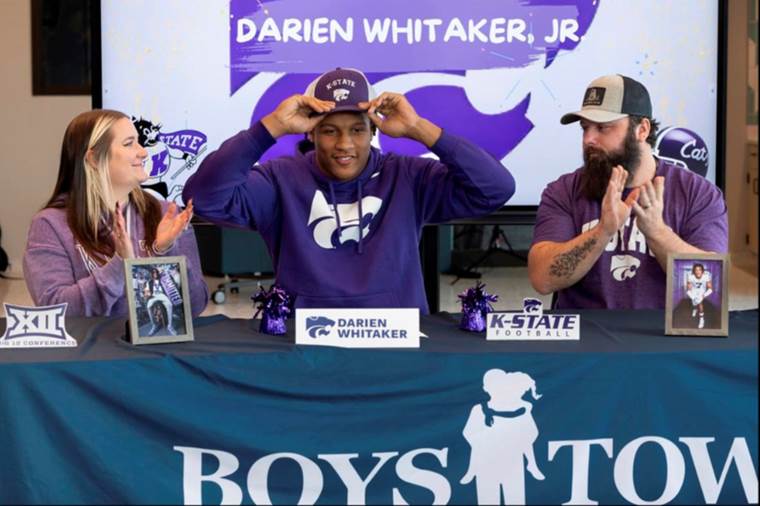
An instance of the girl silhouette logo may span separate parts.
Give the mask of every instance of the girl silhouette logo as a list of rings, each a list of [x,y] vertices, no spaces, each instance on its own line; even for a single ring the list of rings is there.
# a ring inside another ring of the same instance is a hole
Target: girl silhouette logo
[[[525,469],[537,480],[543,480],[544,476],[537,466],[532,446],[538,437],[538,429],[532,416],[532,403],[522,398],[530,390],[533,399],[537,400],[542,397],[536,391],[535,381],[527,374],[520,372],[506,372],[500,369],[491,369],[483,375],[483,390],[490,396],[490,400],[474,405],[463,430],[463,435],[471,447],[470,463],[467,472],[461,480],[462,484],[470,483],[474,478],[479,504],[525,504]]]

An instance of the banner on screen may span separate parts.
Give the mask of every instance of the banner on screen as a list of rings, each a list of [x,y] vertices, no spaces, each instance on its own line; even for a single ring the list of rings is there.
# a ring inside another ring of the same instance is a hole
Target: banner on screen
[[[127,11],[117,0],[103,0],[101,7],[103,106],[121,110],[161,128],[151,155],[151,190],[169,200],[181,201],[181,188],[198,165],[225,140],[271,112],[285,97],[302,92],[316,76],[337,66],[362,69],[378,92],[392,91],[406,94],[418,113],[449,131],[471,139],[495,156],[515,175],[517,186],[509,205],[536,205],[546,184],[582,165],[580,130],[559,124],[560,115],[579,108],[586,85],[598,76],[620,72],[641,81],[651,92],[655,116],[665,128],[655,147],[663,156],[714,181],[717,102],[718,4],[711,2],[645,0],[638,2],[579,0],[477,0],[465,3],[448,0],[353,2],[346,0],[235,0],[212,2],[198,0],[154,2],[135,0]],[[381,149],[411,156],[432,156],[425,146],[407,139],[396,139],[379,134],[372,143]],[[260,161],[293,153],[301,135],[282,136]],[[197,152],[171,133],[195,131]]]

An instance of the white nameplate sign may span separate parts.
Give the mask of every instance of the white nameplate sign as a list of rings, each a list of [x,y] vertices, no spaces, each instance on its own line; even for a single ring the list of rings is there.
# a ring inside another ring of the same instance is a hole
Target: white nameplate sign
[[[419,326],[419,308],[367,309],[341,309],[337,308],[319,309],[296,309],[296,344],[334,346],[352,348],[418,348],[420,335]]]
[[[487,325],[486,340],[510,340],[529,341],[540,340],[545,341],[580,340],[580,314],[543,314],[543,303],[539,299],[525,298],[523,312],[492,312],[487,314]]]
[[[20,306],[4,303],[6,318],[6,331],[0,339],[0,348],[36,348],[59,347],[76,347],[78,342],[65,331],[65,315],[67,303],[49,306],[35,307]]]

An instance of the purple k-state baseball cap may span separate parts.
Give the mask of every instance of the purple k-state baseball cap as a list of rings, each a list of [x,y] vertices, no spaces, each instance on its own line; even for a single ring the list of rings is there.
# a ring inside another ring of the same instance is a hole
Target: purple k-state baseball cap
[[[363,73],[359,70],[348,68],[337,68],[323,74],[309,84],[304,94],[322,100],[335,102],[336,106],[330,113],[345,112],[364,112],[365,110],[358,107],[358,103],[373,100],[376,96],[375,91]]]

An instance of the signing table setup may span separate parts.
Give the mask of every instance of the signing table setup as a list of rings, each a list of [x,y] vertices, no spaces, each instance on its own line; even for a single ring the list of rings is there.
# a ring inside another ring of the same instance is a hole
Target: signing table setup
[[[67,318],[65,327],[77,346],[45,349],[0,348],[0,503],[409,504],[486,504],[501,503],[570,504],[756,503],[758,499],[758,311],[731,312],[727,337],[663,336],[664,311],[580,311],[580,339],[556,341],[491,341],[484,334],[459,330],[460,315],[444,313],[419,318],[419,348],[358,349],[295,344],[295,320],[288,320],[285,335],[261,334],[258,321],[210,317],[194,319],[194,340],[137,347],[125,339],[125,319]],[[376,323],[365,317],[362,335],[393,341],[392,335],[371,330]],[[12,319],[1,319],[0,334]],[[331,323],[323,319],[316,335]]]

